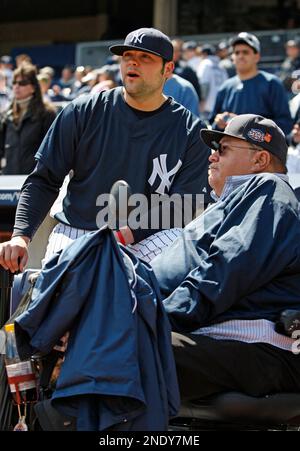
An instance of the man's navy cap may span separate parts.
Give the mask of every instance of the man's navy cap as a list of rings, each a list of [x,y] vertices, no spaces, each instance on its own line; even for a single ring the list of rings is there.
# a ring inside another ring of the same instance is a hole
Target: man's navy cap
[[[249,46],[258,53],[260,53],[260,43],[257,37],[253,34],[251,34],[247,32],[242,32],[230,39],[230,45],[233,46],[240,43],[243,44],[243,43],[248,45]]]
[[[284,165],[286,164],[287,153],[288,149],[284,133],[275,123],[275,122],[258,115],[250,114],[244,114],[233,117],[228,123],[224,131],[224,132],[202,129],[200,133],[202,139],[211,149],[218,150],[220,140],[225,136],[237,138],[258,146],[268,151],[279,158]]]
[[[226,40],[224,40],[220,41],[217,45],[217,50],[220,51],[228,48],[228,44]]]
[[[291,39],[286,42],[285,46],[288,47],[296,47],[300,48],[300,38],[298,37],[293,38],[295,39]]]
[[[121,56],[126,50],[137,50],[146,52],[154,54],[161,57],[167,61],[173,61],[173,46],[171,41],[169,37],[157,29],[151,28],[140,28],[140,29],[133,31],[126,36],[125,40],[123,45],[114,45],[109,48],[112,53]]]
[[[201,46],[201,52],[206,54],[209,55],[214,55],[216,51],[215,47],[213,45],[206,43]]]
[[[196,50],[198,46],[197,42],[192,40],[193,41],[188,41],[183,43],[182,48],[183,51],[188,50]]]

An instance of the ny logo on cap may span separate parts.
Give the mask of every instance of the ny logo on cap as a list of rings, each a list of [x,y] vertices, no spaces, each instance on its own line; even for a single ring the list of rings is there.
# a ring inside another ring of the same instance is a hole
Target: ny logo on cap
[[[144,37],[147,34],[140,32],[135,32],[132,37],[131,41],[129,41],[135,44],[138,43],[142,43],[142,41]]]

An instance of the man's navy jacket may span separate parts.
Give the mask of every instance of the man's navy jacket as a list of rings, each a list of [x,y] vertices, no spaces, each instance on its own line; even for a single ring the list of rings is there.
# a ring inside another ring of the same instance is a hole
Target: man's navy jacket
[[[66,331],[71,331],[66,355],[53,397],[53,405],[65,413],[77,417],[77,430],[101,430],[111,427],[120,430],[163,430],[167,428],[169,417],[176,415],[179,405],[179,397],[174,360],[171,345],[171,336],[169,323],[162,306],[158,287],[150,266],[141,262],[116,243],[112,233],[106,229],[90,233],[76,240],[68,247],[49,261],[36,283],[30,308],[16,319],[16,334],[21,358],[26,358],[38,350],[44,353],[49,352]]]
[[[299,203],[290,185],[274,174],[257,174],[233,191],[224,199],[219,201],[188,225],[174,243],[161,254],[152,260],[151,264],[164,299],[163,303],[171,323],[172,330],[179,332],[191,332],[205,326],[235,319],[247,320],[264,319],[275,322],[284,309],[299,309],[300,279],[300,230]]]

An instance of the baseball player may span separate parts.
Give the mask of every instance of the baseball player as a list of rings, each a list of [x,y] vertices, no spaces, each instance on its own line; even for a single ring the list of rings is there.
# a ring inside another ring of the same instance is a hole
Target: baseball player
[[[59,222],[52,234],[53,239],[58,235],[73,239],[98,227],[97,218],[100,208],[97,204],[98,195],[109,192],[115,180],[123,179],[130,185],[133,193],[143,193],[149,200],[152,194],[194,194],[208,193],[207,178],[207,165],[209,150],[201,141],[199,132],[203,125],[193,114],[162,92],[164,84],[173,72],[173,47],[170,38],[155,28],[142,28],[128,34],[123,45],[110,46],[111,52],[122,57],[120,65],[124,87],[120,87],[91,96],[85,96],[71,102],[57,117],[36,154],[37,165],[24,184],[17,209],[13,235],[10,241],[0,244],[0,264],[13,272],[24,269],[27,261],[27,250],[28,244],[55,200],[66,175],[72,170],[73,176],[69,182],[62,210],[54,215]],[[158,231],[148,228],[132,230],[127,226],[116,232],[116,238],[124,244],[137,243]],[[51,251],[60,250],[55,245]],[[210,202],[207,196],[205,202]]]

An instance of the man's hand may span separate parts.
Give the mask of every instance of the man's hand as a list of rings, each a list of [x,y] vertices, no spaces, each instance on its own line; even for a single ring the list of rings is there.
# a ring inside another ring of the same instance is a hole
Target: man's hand
[[[226,111],[220,114],[217,114],[214,120],[215,123],[220,130],[224,130],[226,126],[230,119],[237,115]]]
[[[0,264],[5,270],[9,270],[13,273],[19,270],[23,271],[28,259],[28,244],[30,240],[28,237],[22,236],[18,236],[11,239],[11,240],[0,244]]]
[[[134,238],[132,233],[129,227],[127,226],[128,227],[124,227],[120,228],[120,231],[122,235],[126,245],[134,242]],[[117,232],[114,232],[114,235],[117,241],[120,242],[120,240],[118,236]]]

